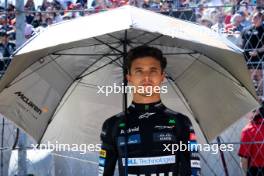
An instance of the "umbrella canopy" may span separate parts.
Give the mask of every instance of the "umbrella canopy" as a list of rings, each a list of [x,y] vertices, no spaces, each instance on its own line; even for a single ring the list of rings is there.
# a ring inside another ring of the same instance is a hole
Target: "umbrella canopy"
[[[98,86],[110,86],[114,84],[121,85],[123,80],[123,56],[127,49],[144,44],[156,47],[162,50],[168,61],[168,66],[166,70],[167,78],[164,83],[168,88],[168,93],[162,95],[162,99],[165,105],[174,110],[184,113],[190,117],[194,125],[200,139],[206,139],[211,140],[247,112],[258,106],[256,99],[255,90],[250,79],[241,50],[230,42],[209,29],[189,22],[180,20],[145,10],[129,6],[125,6],[120,8],[96,14],[51,26],[38,34],[21,48],[16,53],[10,66],[0,83],[0,113],[14,122],[39,142],[51,141],[55,142],[80,144],[85,143],[90,144],[99,142],[99,135],[102,123],[107,118],[121,111],[123,102],[122,93],[106,95],[98,93]]]

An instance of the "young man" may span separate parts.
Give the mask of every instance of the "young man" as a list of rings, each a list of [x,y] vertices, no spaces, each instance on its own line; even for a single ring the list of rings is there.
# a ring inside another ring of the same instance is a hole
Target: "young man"
[[[127,156],[127,170],[129,176],[180,176],[200,175],[200,163],[197,151],[171,151],[173,144],[188,144],[190,140],[191,144],[196,142],[194,131],[190,121],[186,116],[168,109],[162,104],[159,91],[153,91],[150,95],[148,88],[156,89],[154,88],[161,85],[165,76],[164,70],[167,63],[166,59],[160,50],[152,47],[144,46],[139,46],[129,51],[127,58],[127,66],[128,70],[127,79],[129,83],[137,88],[143,87],[145,91],[134,91],[132,104],[128,108],[126,118],[124,112],[107,119],[103,124],[101,136],[102,144],[99,161],[99,176],[113,176],[117,159],[118,160],[119,174],[125,176],[126,160]],[[125,141],[128,141],[126,146]],[[127,140],[125,137],[127,134]]]
[[[241,144],[239,149],[238,154],[241,158],[241,165],[244,171],[246,176],[264,176],[264,143],[263,145],[264,137],[264,108],[262,105],[260,108],[252,112],[251,120],[243,129],[241,133],[241,140],[242,144]]]

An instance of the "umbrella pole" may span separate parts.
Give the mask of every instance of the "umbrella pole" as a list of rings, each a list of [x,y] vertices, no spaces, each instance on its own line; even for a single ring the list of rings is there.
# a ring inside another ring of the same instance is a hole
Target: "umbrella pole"
[[[224,168],[225,176],[229,176],[229,175],[226,163],[223,151],[220,150],[220,154],[222,163]],[[218,135],[217,140],[218,145],[220,145],[221,142],[219,137]]]
[[[127,145],[128,141],[127,130],[127,98],[127,92],[125,91],[123,93],[123,111],[125,114],[125,146],[125,176],[129,175],[128,174],[128,156]],[[128,71],[127,68],[127,58],[126,60],[127,54],[127,30],[125,30],[124,40],[122,41],[123,45],[123,84],[124,89],[123,90],[126,90],[127,82],[128,84],[126,77]]]

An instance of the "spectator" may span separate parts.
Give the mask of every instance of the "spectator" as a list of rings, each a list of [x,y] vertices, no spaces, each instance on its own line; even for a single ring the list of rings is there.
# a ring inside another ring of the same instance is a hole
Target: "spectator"
[[[0,53],[2,56],[3,57],[10,57],[12,55],[16,48],[15,43],[9,41],[9,37],[8,33],[5,32],[1,34],[2,39],[0,45]]]
[[[49,0],[43,0],[43,2],[41,6],[40,7],[41,12],[42,11],[46,11],[46,9],[50,6],[50,2],[47,1]]]
[[[144,0],[144,2],[142,6],[143,8],[148,9],[150,7],[149,2],[149,0]]]
[[[30,24],[28,24],[26,23],[24,34],[26,40],[28,40],[31,36],[32,38],[32,36],[34,33],[34,29],[32,25]]]
[[[32,22],[32,26],[35,28],[36,28],[42,25],[42,13],[38,12],[40,13],[36,13],[36,16],[35,14],[34,18]]]
[[[252,20],[252,24],[253,24],[250,28],[246,29],[242,32],[242,38],[243,42],[242,43],[242,47],[245,51],[246,60],[253,63],[248,64],[249,68],[261,69],[262,68],[260,64],[256,62],[262,61],[261,60],[263,59],[264,49],[264,36],[263,38],[264,32],[264,26],[262,22],[262,17],[263,17],[262,13],[258,12],[256,12],[253,16]]]
[[[212,26],[211,29],[218,33],[223,33],[225,29],[225,25],[224,20],[225,19],[223,15],[221,14],[217,14],[217,23]]]
[[[262,106],[257,110],[253,111],[250,122],[243,129],[241,135],[241,140],[242,144],[240,146],[238,154],[241,158],[241,166],[244,170],[247,176],[264,176],[264,107]]]
[[[1,15],[0,18],[0,30],[8,32],[7,31],[13,30],[13,26],[9,25],[5,15]]]
[[[35,10],[35,5],[34,0],[27,0],[26,5],[25,3],[25,8],[30,11],[35,11],[36,9]]]
[[[231,19],[231,23],[226,25],[225,30],[228,34],[233,34],[237,32],[241,32],[243,30],[243,26],[241,25],[242,19],[243,19],[241,15],[237,13],[238,14],[233,15]]]
[[[239,11],[238,14],[240,14],[242,18],[241,21],[241,23],[240,23],[243,29],[243,30],[251,26],[251,23],[248,19],[247,21],[247,16],[245,12],[243,11]]]
[[[211,28],[213,24],[213,23],[210,18],[204,15],[201,19],[201,20],[200,24],[209,28]]]

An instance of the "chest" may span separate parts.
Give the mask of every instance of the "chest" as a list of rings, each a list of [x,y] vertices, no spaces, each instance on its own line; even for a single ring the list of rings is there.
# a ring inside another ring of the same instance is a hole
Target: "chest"
[[[123,152],[124,154],[126,137],[125,136],[127,133],[127,145],[128,153],[132,155],[150,155],[156,153],[162,153],[163,149],[166,144],[174,144],[179,143],[181,137],[179,133],[180,129],[176,124],[177,123],[175,119],[157,113],[149,114],[136,114],[132,117],[130,117],[127,124],[127,128],[123,125],[119,125],[118,129],[115,136],[116,136],[115,141],[119,153],[121,156]],[[126,129],[126,134],[124,133]]]

